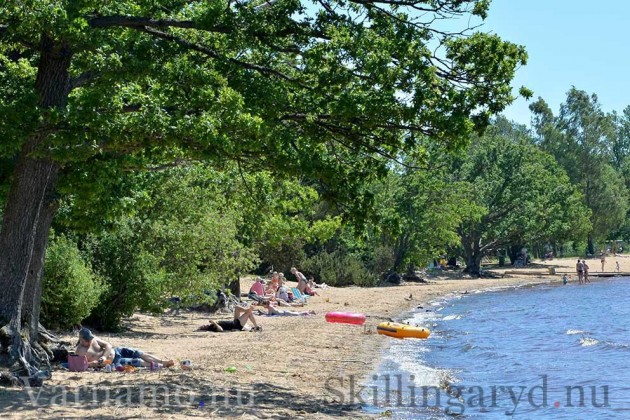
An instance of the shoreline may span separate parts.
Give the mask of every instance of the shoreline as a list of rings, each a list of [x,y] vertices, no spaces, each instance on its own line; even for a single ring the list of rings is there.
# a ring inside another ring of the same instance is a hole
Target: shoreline
[[[438,389],[448,397],[450,385],[461,383],[457,375],[458,370],[466,371],[465,365],[449,365],[449,363],[429,362],[421,355],[425,352],[439,352],[442,346],[427,347],[422,345],[415,347],[412,342],[384,352],[380,363],[366,386],[367,390],[365,412],[377,418],[394,418],[398,415],[404,415],[407,419],[411,415],[429,415],[430,411],[415,411],[427,406],[419,405],[417,398],[426,398],[426,389]],[[498,293],[497,297],[489,297],[484,305],[494,305],[504,292],[517,293],[521,289],[525,289],[520,296],[524,298],[530,289],[545,294],[559,287],[578,287],[561,293],[576,294],[577,297],[584,297],[589,292],[581,293],[581,287],[589,288],[589,284],[577,284],[577,280],[567,285],[562,284],[561,276],[550,277],[539,281],[470,291],[468,295],[485,295],[489,293]],[[456,295],[445,295],[427,303],[435,305],[436,313],[447,307],[452,309],[437,318],[430,316],[426,319],[427,324],[442,320],[459,319],[462,315],[466,317],[474,313],[476,306],[473,301],[458,309],[457,305],[461,298]],[[630,277],[627,273],[620,273],[613,276],[594,277],[590,283],[602,285],[606,291],[616,287],[614,280],[620,280],[626,288]],[[599,343],[601,338],[596,339],[586,338],[587,345],[580,340],[580,345],[587,346]],[[567,329],[565,334],[591,334],[584,331]],[[420,319],[410,316],[408,320],[414,323],[422,324],[422,312],[420,312]],[[445,342],[455,340],[454,335],[446,335]],[[452,416],[446,410],[442,417],[447,418]],[[442,323],[442,331],[449,331],[448,327]],[[456,354],[460,346],[451,347]],[[468,369],[469,374],[476,371]],[[477,343],[470,344],[476,348]],[[409,356],[414,362],[410,364]]]
[[[357,287],[317,289],[322,296],[312,297],[306,308],[317,312],[315,317],[259,317],[264,331],[217,333],[194,331],[209,320],[208,314],[193,312],[155,316],[136,314],[125,322],[129,330],[119,334],[95,334],[116,346],[123,345],[138,348],[161,357],[193,361],[193,371],[183,371],[178,367],[157,372],[115,373],[55,371],[35,402],[28,390],[10,388],[0,389],[0,410],[14,418],[51,418],[84,416],[165,418],[174,419],[194,417],[231,418],[362,418],[379,416],[367,413],[349,397],[372,373],[377,372],[392,339],[375,333],[375,325],[387,318],[398,320],[417,309],[450,294],[546,284],[561,284],[561,275],[547,275],[545,270],[538,275],[484,279],[462,278],[461,273],[447,271],[431,276],[429,284],[408,283],[403,285],[366,288]],[[366,313],[372,332],[367,334],[363,326],[325,323],[324,314],[330,310]],[[551,265],[563,262],[569,268],[572,260],[552,260]],[[74,335],[64,335],[62,339],[74,342]],[[242,290],[248,290],[250,282],[242,281]],[[230,318],[226,315],[213,318]]]

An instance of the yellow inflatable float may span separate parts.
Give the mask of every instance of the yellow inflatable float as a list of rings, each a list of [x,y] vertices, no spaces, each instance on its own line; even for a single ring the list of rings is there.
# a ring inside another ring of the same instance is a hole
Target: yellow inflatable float
[[[430,333],[428,329],[404,324],[387,322],[384,322],[377,325],[377,332],[380,334],[392,337],[401,339],[408,338],[418,338],[425,339],[429,337]]]

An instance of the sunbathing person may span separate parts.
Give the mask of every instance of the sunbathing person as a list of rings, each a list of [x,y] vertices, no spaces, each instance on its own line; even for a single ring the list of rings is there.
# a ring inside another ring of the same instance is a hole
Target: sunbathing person
[[[174,360],[163,360],[139,350],[125,347],[114,347],[109,343],[94,336],[92,332],[87,328],[82,328],[79,332],[79,341],[76,348],[76,355],[87,357],[88,367],[102,367],[107,364],[111,363],[115,366],[131,365],[137,367],[147,367],[154,368],[170,367],[174,365]]]
[[[198,329],[202,331],[222,332],[235,330],[238,331],[262,331],[262,327],[258,325],[253,314],[253,306],[248,307],[236,306],[234,312],[234,316],[232,320],[220,320],[218,321],[210,320],[208,325],[204,325]],[[247,324],[248,320],[254,326],[250,328]]]
[[[277,309],[272,303],[268,302],[263,305],[268,310],[268,315],[277,316],[302,316],[315,315],[315,311],[311,310],[312,311],[297,311],[283,310]]]

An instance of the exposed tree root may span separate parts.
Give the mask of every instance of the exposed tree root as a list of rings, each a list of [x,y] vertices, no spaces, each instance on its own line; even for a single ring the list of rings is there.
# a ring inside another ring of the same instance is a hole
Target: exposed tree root
[[[24,383],[19,379],[27,377],[31,385],[34,383],[41,385],[41,379],[38,379],[38,372],[43,371],[50,371],[50,356],[51,352],[37,342],[32,343],[27,339],[30,335],[28,330],[18,331],[11,322],[0,329],[0,365],[8,368],[8,372],[3,372],[0,376],[0,384],[8,384],[13,385]],[[14,379],[7,380],[7,375]]]

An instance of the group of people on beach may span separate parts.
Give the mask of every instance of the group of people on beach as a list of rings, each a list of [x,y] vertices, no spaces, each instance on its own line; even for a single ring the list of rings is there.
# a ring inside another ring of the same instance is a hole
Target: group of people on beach
[[[297,290],[290,291],[286,285],[286,280],[283,273],[273,272],[269,283],[258,277],[250,289],[248,296],[253,304],[243,303],[236,305],[233,320],[210,320],[209,324],[202,326],[200,330],[217,332],[232,331],[261,331],[262,327],[258,323],[254,314],[254,305],[260,305],[266,311],[257,310],[260,315],[265,314],[271,316],[303,316],[314,315],[315,311],[297,311],[286,309],[281,309],[277,307],[303,307],[306,303],[306,297],[318,295],[313,289],[324,285],[316,285],[312,278],[308,280],[298,269],[292,266],[291,271],[298,282]],[[247,324],[251,322],[252,328]]]
[[[324,283],[320,284],[316,284],[311,276],[308,280],[305,275],[299,271],[293,266],[290,271],[294,275],[297,282],[297,287],[291,289],[286,286],[286,279],[283,273],[273,272],[270,280],[266,281],[258,277],[250,289],[248,296],[252,301],[264,307],[270,315],[291,316],[312,314],[309,312],[295,312],[277,309],[278,306],[288,307],[305,306],[307,297],[319,295],[314,289],[327,287]]]
[[[307,296],[314,296],[319,294],[313,290],[317,287],[326,288],[325,283],[317,285],[312,278],[308,279],[293,266],[290,271],[295,277],[298,283],[296,291],[290,291],[286,285],[286,280],[283,273],[273,272],[271,280],[267,282],[258,277],[250,290],[248,296],[252,301],[252,305],[245,302],[236,304],[232,319],[226,320],[210,320],[207,324],[200,327],[200,331],[224,332],[229,331],[263,331],[254,314],[254,304],[261,305],[269,316],[303,316],[314,315],[315,311],[297,311],[277,308],[280,306],[289,307],[305,306]],[[76,355],[85,356],[88,367],[102,368],[110,364],[115,367],[124,366],[132,366],[136,368],[149,368],[153,370],[173,366],[173,360],[167,359],[163,360],[137,349],[126,347],[114,347],[109,343],[94,336],[88,328],[82,328],[79,333],[79,340],[75,351]],[[259,310],[259,315],[264,313]]]

